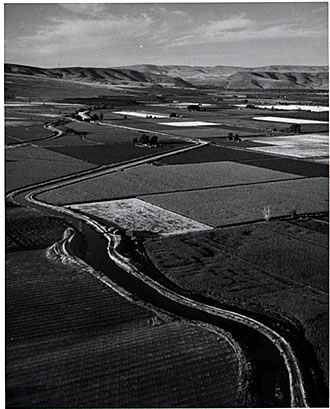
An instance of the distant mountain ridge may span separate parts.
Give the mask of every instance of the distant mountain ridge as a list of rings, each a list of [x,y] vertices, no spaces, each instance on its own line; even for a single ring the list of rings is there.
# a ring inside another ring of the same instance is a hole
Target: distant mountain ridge
[[[36,76],[79,81],[103,83],[127,83],[132,84],[136,83],[151,84],[163,86],[189,87],[202,86],[215,86],[227,89],[328,89],[328,66],[323,66],[272,65],[263,67],[247,68],[227,66],[216,66],[212,67],[175,65],[160,66],[147,64],[106,68],[79,67],[55,68],[42,68],[13,64],[5,64],[5,73]]]

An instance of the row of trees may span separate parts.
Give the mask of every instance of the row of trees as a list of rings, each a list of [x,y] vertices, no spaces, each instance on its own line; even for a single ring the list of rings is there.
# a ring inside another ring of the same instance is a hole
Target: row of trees
[[[227,140],[231,141],[240,142],[241,140],[241,139],[238,134],[234,135],[232,134],[234,133],[229,133],[227,139]]]
[[[151,146],[157,146],[158,142],[158,137],[155,135],[150,136],[146,134],[142,134],[140,138],[135,138],[133,139],[133,143],[138,143]]]

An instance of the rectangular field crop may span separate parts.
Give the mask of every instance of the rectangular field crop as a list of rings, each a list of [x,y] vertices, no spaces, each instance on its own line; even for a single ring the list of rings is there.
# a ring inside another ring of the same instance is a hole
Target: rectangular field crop
[[[72,205],[68,207],[75,209],[90,215],[99,217],[117,225],[123,229],[133,231],[133,230],[144,231],[165,235],[178,234],[194,231],[207,230],[211,227],[197,222],[190,219],[137,199],[126,199],[113,201]]]
[[[246,148],[253,151],[258,152],[262,152],[277,155],[289,156],[295,158],[304,158],[327,157],[329,153],[327,146],[314,146],[313,144],[309,145],[302,146],[292,145],[286,145],[282,144],[284,145],[258,147]]]
[[[301,179],[289,181],[282,181],[222,188],[218,188],[178,193],[168,193],[157,195],[143,196],[139,198],[151,204],[162,207],[198,221],[216,227],[238,223],[263,220],[264,208],[270,207],[271,217],[290,215],[293,210],[299,213],[305,213],[324,212],[328,210],[328,178],[314,178],[312,179]]]
[[[253,117],[254,120],[264,121],[275,122],[283,123],[298,124],[328,124],[328,121],[311,120],[294,118],[279,117],[271,116],[261,116],[259,117]]]
[[[166,115],[157,113],[141,111],[142,112],[130,111],[115,111],[114,114],[126,115],[131,116],[143,118],[146,118],[151,116],[153,118],[168,118],[169,116],[170,115]]]
[[[196,189],[205,189],[223,186],[270,181],[295,178],[299,176],[232,162],[210,162],[181,165],[157,166],[147,164],[129,168],[121,172],[116,172],[83,181],[47,192],[38,196],[42,200],[53,203],[64,204],[88,201],[97,201],[132,197],[145,194],[155,194],[165,192],[185,191]]]
[[[252,147],[247,149],[259,152],[269,153],[279,155],[290,156],[298,158],[323,157],[327,157],[329,154],[329,137],[325,134],[305,134],[301,135],[279,136],[253,139],[251,140],[261,144],[274,145],[270,146]]]
[[[159,123],[160,125],[164,125],[178,127],[196,127],[211,126],[215,126],[220,124],[213,122],[195,121],[183,121],[181,122],[167,122]]]

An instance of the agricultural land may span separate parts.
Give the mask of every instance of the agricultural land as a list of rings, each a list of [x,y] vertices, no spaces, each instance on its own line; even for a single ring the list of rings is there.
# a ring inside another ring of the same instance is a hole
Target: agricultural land
[[[327,67],[274,66],[258,68],[157,66],[51,69],[5,64],[6,289],[6,396],[8,408],[59,407],[252,407],[326,406],[328,399],[329,224],[328,77]]]

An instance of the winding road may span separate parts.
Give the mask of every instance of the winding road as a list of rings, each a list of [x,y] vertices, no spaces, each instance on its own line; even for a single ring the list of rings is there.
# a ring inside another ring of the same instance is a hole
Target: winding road
[[[204,146],[207,142],[201,141],[194,141],[195,145],[158,154],[113,165],[100,167],[18,189],[9,193],[6,198],[14,203],[46,210],[74,221],[79,224],[93,230],[104,243],[103,257],[109,266],[116,265],[120,270],[120,274],[111,274],[110,269],[105,273],[100,273],[98,277],[108,286],[122,288],[122,291],[137,295],[146,303],[165,312],[174,314],[221,327],[235,324],[242,330],[255,332],[268,340],[278,352],[278,359],[282,359],[285,365],[289,379],[290,403],[291,407],[308,407],[308,398],[301,370],[291,346],[284,337],[262,323],[246,315],[197,301],[174,291],[156,280],[145,275],[126,257],[121,254],[118,249],[121,242],[121,235],[114,229],[106,227],[86,215],[80,214],[70,209],[43,202],[36,198],[38,194],[80,181],[92,178],[112,172],[116,172],[127,168],[163,158],[167,156]]]

